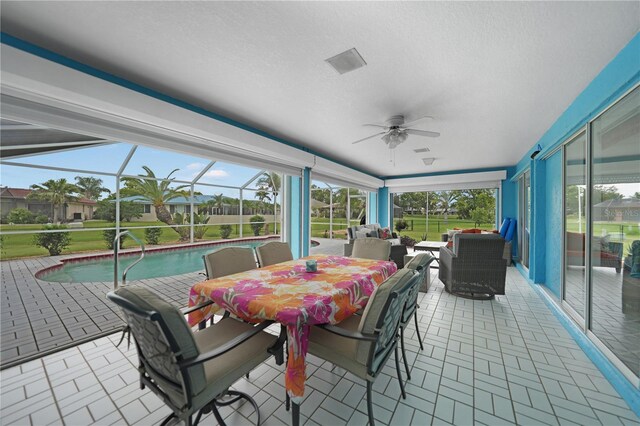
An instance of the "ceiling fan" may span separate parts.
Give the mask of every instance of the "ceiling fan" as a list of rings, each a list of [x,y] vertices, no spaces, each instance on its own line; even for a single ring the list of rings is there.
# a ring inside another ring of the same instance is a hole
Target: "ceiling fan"
[[[411,135],[430,137],[439,137],[441,133],[410,128],[408,127],[418,122],[428,118],[434,118],[430,116],[422,117],[408,123],[405,123],[405,119],[403,115],[397,115],[391,117],[386,121],[387,125],[377,124],[365,124],[364,126],[378,127],[384,129],[384,131],[375,134],[353,142],[355,144],[383,135],[381,138],[390,149],[393,149],[402,143]]]

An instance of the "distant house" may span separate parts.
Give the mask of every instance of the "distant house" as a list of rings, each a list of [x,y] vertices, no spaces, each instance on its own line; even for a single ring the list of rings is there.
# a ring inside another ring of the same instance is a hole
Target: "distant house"
[[[0,214],[3,218],[10,213],[13,209],[20,208],[26,209],[37,215],[46,215],[51,221],[54,216],[53,212],[54,206],[50,203],[46,201],[34,198],[27,198],[34,191],[30,189],[2,187],[0,189]],[[96,202],[86,198],[81,197],[73,201],[69,201],[62,206],[60,215],[66,221],[76,221],[89,220],[93,218]]]
[[[222,215],[227,216],[240,214],[239,199],[233,204],[226,202],[222,204],[222,207],[217,207],[212,203],[216,196],[208,195],[194,195],[193,202],[196,212],[205,212],[210,215]],[[158,221],[155,211],[149,199],[142,196],[131,196],[120,199],[124,202],[132,202],[143,205],[143,213],[142,217],[133,220],[140,221]],[[190,214],[191,204],[191,197],[180,196],[165,203],[167,208],[172,215],[176,213],[185,214]],[[246,200],[243,206],[244,215],[267,214],[272,214],[271,210],[264,207],[257,207],[250,206],[256,201],[250,200]]]

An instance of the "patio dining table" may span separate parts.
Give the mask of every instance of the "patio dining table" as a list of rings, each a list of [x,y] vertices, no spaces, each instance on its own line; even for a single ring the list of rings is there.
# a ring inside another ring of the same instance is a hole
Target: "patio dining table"
[[[286,328],[288,340],[288,356],[285,377],[285,388],[294,405],[294,425],[299,415],[299,405],[303,399],[306,376],[305,372],[310,326],[317,324],[336,324],[363,308],[376,287],[395,272],[397,268],[394,262],[323,255],[315,255],[198,283],[191,288],[188,306],[194,306],[212,299],[219,307],[244,320],[251,322],[270,320],[283,324]],[[189,322],[192,326],[206,320],[218,308],[210,306],[189,314]],[[306,272],[306,262],[309,258],[317,261],[317,272]]]

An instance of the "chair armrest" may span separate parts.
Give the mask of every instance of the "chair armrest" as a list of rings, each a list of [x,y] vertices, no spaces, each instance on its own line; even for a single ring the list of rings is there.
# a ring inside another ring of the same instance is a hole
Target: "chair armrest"
[[[178,362],[179,368],[187,368],[195,365],[200,364],[217,357],[223,355],[262,331],[273,323],[273,321],[264,321],[246,332],[241,334],[219,347],[205,353],[201,354],[194,358]]]
[[[186,315],[197,310],[201,309],[214,303],[216,303],[212,300],[208,300],[210,301],[207,301],[192,307],[181,308],[180,311],[183,315]]]
[[[373,335],[360,333],[361,332],[354,332],[347,330],[343,328],[328,324],[322,324],[316,326],[326,330],[334,334],[344,337],[358,340],[369,341],[373,342],[377,340],[377,337]]]
[[[441,263],[443,262],[449,265],[451,265],[453,259],[457,257],[453,252],[453,251],[446,247],[441,247],[439,250],[439,260]]]

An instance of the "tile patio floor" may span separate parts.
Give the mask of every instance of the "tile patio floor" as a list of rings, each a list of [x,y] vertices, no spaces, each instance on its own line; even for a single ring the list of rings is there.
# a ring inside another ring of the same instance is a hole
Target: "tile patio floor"
[[[575,424],[638,425],[640,420],[581,350],[531,287],[514,268],[508,268],[507,294],[492,301],[472,301],[447,294],[437,278],[427,294],[421,294],[419,314],[425,350],[419,351],[413,328],[406,333],[413,378],[407,387],[408,399],[401,400],[392,359],[377,379],[374,388],[374,412],[379,424],[447,424],[470,425],[526,424],[571,425]],[[1,398],[0,425],[54,424],[81,425],[96,424],[141,425],[158,424],[169,412],[149,390],[141,391],[138,386],[135,348],[115,347],[119,335],[112,335],[0,372]],[[301,407],[303,422],[310,425],[367,424],[365,390],[362,381],[316,358],[309,357],[306,398]],[[250,380],[242,379],[234,386],[253,395],[258,402],[265,425],[291,424],[289,414],[284,409],[283,367],[277,367],[272,359],[251,373]],[[222,412],[228,425],[253,424],[256,419],[246,405],[237,410],[227,406]],[[214,423],[213,418],[206,418],[204,424]]]

